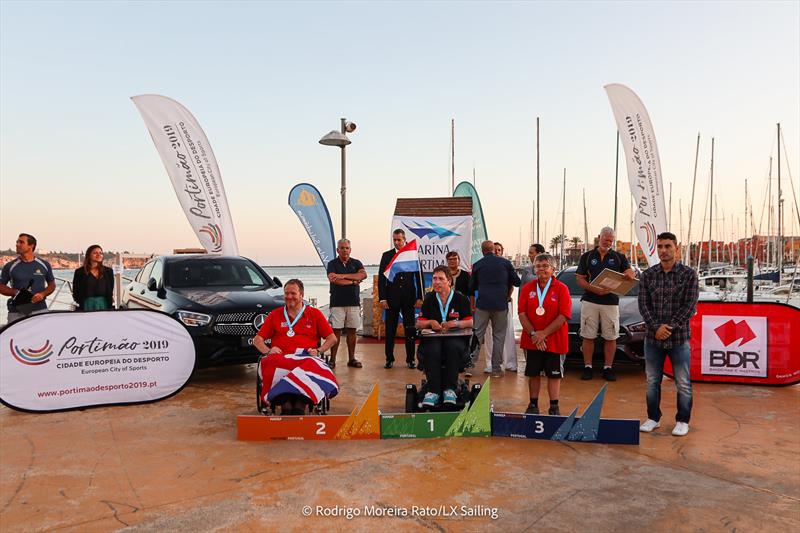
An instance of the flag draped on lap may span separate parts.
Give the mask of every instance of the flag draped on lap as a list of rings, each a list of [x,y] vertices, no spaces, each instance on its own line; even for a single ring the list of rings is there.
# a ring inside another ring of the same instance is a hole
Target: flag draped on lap
[[[332,371],[326,363],[317,357],[309,355],[305,350],[299,350],[294,354],[273,354],[261,359],[259,371],[264,387],[262,393],[264,400],[271,401],[283,394],[292,394],[305,396],[315,404],[320,402],[324,398],[332,398],[338,394],[338,384]]]
[[[393,282],[396,274],[403,272],[419,272],[420,268],[419,261],[419,257],[417,249],[417,241],[415,240],[409,242],[404,246],[398,250],[394,257],[390,261],[384,273],[389,282]]]

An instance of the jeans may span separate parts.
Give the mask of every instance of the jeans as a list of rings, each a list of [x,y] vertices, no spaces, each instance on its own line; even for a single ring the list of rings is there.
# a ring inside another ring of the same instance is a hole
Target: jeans
[[[677,392],[677,407],[676,422],[682,422],[689,423],[692,406],[692,387],[690,377],[690,361],[691,357],[690,346],[688,342],[674,348],[663,348],[655,346],[646,340],[644,347],[646,368],[647,386],[646,397],[648,418],[657,421],[661,418],[660,402],[661,398],[661,383],[663,376],[663,368],[666,357],[670,358],[672,364]]]
[[[491,321],[493,342],[491,359],[492,361],[492,371],[498,373],[502,371],[502,367],[503,351],[509,314],[507,309],[499,310],[486,310],[476,309],[474,319],[475,332],[481,344],[483,345],[486,328]],[[472,366],[476,361],[472,361]]]

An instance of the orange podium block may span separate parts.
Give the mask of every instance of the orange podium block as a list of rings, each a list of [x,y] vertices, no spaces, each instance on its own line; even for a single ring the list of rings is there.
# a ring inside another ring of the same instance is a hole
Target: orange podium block
[[[272,440],[353,440],[380,439],[380,417],[378,413],[378,386],[376,383],[362,407],[353,410],[350,415],[288,416],[238,415],[237,420],[237,440],[261,441]]]

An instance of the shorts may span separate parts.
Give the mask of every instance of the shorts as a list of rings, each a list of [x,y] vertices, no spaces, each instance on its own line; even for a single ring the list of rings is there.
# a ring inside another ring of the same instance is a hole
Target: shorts
[[[616,340],[619,335],[619,305],[603,305],[585,301],[581,301],[580,334],[582,338],[593,340],[597,338],[599,329],[603,339],[611,341]]]
[[[538,377],[543,370],[548,378],[553,379],[562,379],[564,374],[563,365],[563,359],[561,355],[556,353],[540,351],[541,350],[526,350],[526,361],[525,376],[530,377]]]
[[[355,329],[359,327],[361,321],[360,312],[360,306],[348,306],[346,307],[331,307],[329,319],[332,329],[336,330],[340,330],[345,328],[350,329]]]

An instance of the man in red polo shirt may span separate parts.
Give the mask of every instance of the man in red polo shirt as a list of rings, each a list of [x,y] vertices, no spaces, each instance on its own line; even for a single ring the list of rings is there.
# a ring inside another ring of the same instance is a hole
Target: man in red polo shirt
[[[561,354],[568,352],[568,327],[567,322],[571,316],[572,301],[567,286],[553,277],[555,259],[547,253],[536,255],[534,262],[534,271],[536,278],[521,288],[518,306],[519,318],[523,328],[520,345],[526,352],[526,365],[525,374],[529,379],[529,391],[530,401],[525,414],[539,414],[538,399],[540,384],[540,373],[544,370],[548,380],[548,391],[550,400],[549,415],[560,415],[558,402],[561,380],[564,374]]]

